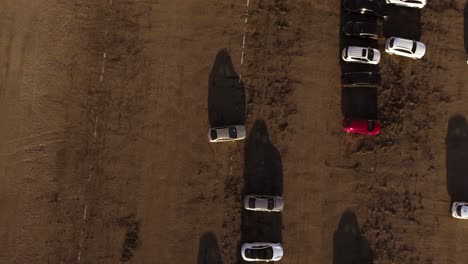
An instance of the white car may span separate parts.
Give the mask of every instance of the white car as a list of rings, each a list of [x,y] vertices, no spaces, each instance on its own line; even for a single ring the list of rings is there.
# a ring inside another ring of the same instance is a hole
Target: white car
[[[452,207],[452,215],[454,218],[463,219],[468,219],[468,203],[462,202],[453,202]]]
[[[232,141],[245,139],[246,135],[246,133],[245,126],[241,125],[234,125],[236,126],[232,126],[220,127],[210,128],[209,132],[208,133],[208,137],[210,142],[219,142]]]
[[[241,248],[241,252],[242,256],[245,261],[267,261],[265,262],[274,261],[278,261],[282,258],[283,254],[283,248],[281,244],[277,243],[259,242],[253,243],[244,243]]]
[[[421,59],[425,54],[426,50],[426,46],[422,43],[417,41],[400,38],[395,37],[391,37],[386,41],[385,51],[389,54],[393,55],[394,54],[415,59]]]
[[[381,56],[379,51],[376,49],[363,47],[353,46],[349,46],[345,48],[344,48],[342,52],[342,58],[344,61],[368,64],[378,64]]]
[[[421,9],[427,4],[427,0],[386,0],[387,5],[388,4],[392,4],[400,6],[415,8],[419,8]]]
[[[248,210],[257,211],[274,212],[278,212],[282,211],[284,207],[284,203],[283,198],[279,196],[251,195],[246,195],[244,198],[244,208]]]

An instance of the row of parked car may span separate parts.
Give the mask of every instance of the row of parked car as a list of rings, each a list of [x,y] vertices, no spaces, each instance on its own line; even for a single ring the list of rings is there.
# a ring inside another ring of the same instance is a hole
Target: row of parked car
[[[244,243],[241,248],[241,254],[243,259],[247,261],[277,261],[281,259],[283,255],[283,248],[280,243],[264,242],[255,242],[251,243]],[[281,212],[284,207],[284,202],[282,196],[256,195],[245,195],[243,206],[247,210],[262,212]],[[227,142],[245,139],[246,135],[245,125],[234,125],[232,126],[210,128],[208,134],[208,138],[210,142]]]
[[[418,41],[396,37],[391,37],[386,40],[385,52],[390,55],[397,55],[414,59],[420,59],[426,54],[426,46],[422,43]],[[346,62],[376,65],[379,63],[382,55],[379,50],[371,47],[353,46],[348,46],[343,48],[341,55],[342,60]],[[343,5],[345,12],[359,14],[376,18],[387,18],[382,14],[383,2],[379,0],[344,0]],[[379,72],[347,72],[342,74],[342,84],[344,88],[361,87],[379,87],[381,80]],[[377,23],[372,23],[360,21],[348,21],[343,27],[342,32],[347,37],[354,37],[371,40],[378,40],[379,35]],[[377,135],[381,129],[380,123],[376,120],[363,119],[358,117],[345,117],[343,128],[345,132],[369,135]],[[388,4],[393,4],[406,7],[415,8],[422,8],[427,4],[426,0],[384,0]]]
[[[283,247],[280,243],[266,242],[255,242],[251,243],[244,243],[241,247],[241,252],[242,258],[246,261],[279,261],[283,256],[284,252]],[[253,211],[264,212],[282,212],[284,208],[284,199],[280,196],[275,196],[252,194],[244,195],[243,205],[244,209]],[[385,49],[388,54],[394,54],[414,58],[421,58],[425,52],[425,48],[424,44],[415,41],[392,37],[387,40],[387,44]],[[342,54],[342,59],[347,62],[371,64],[378,64],[381,56],[380,52],[376,49],[354,46],[350,46],[343,49]],[[232,125],[230,126],[218,127],[210,128],[208,132],[208,138],[210,142],[224,142],[242,140],[246,138],[246,130],[244,125]],[[379,0],[344,0],[344,7],[347,12],[350,12],[377,17],[382,17],[381,12],[382,7]],[[342,78],[344,87],[378,86],[380,82],[380,74],[373,72],[348,72],[343,74]],[[346,23],[343,29],[343,34],[349,37],[357,37],[378,40],[378,34],[376,24],[356,21],[351,21]],[[344,130],[347,132],[374,135],[380,132],[380,125],[377,121],[353,118],[346,117],[344,123]],[[395,4],[410,7],[416,7],[421,8],[426,4],[426,0],[385,0],[387,4]],[[458,205],[454,206],[454,215],[462,214],[464,211],[467,216],[468,207],[461,207]]]

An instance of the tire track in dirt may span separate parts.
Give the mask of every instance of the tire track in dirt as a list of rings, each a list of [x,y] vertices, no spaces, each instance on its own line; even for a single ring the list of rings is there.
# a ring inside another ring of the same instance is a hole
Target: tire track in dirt
[[[149,13],[151,9],[151,3],[134,4],[122,2],[116,3],[110,1],[102,7],[101,16],[95,18],[99,27],[94,38],[99,44],[96,48],[102,50],[98,77],[95,84],[90,86],[87,111],[88,119],[92,121],[92,129],[88,143],[87,158],[89,165],[89,172],[84,190],[83,223],[76,261],[81,262],[93,259],[129,261],[141,243],[139,236],[139,220],[135,214],[136,206],[130,202],[135,199],[139,176],[139,161],[133,156],[125,154],[130,145],[138,139],[139,125],[143,122],[137,122],[145,112],[145,107],[150,105],[149,85],[145,85],[148,79],[148,61],[144,56],[142,48],[144,42],[142,32],[149,29]],[[109,237],[111,242],[107,244],[102,244],[103,239],[109,241]],[[120,158],[126,161],[117,162]],[[121,253],[117,253],[120,247]]]

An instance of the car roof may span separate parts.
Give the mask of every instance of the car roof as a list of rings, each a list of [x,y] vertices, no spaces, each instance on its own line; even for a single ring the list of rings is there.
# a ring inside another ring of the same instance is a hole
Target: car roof
[[[362,51],[363,49],[367,50],[367,48],[354,46],[350,46],[349,48],[348,46],[348,56],[355,57],[363,57],[362,55]],[[367,57],[367,53],[366,51],[366,55]]]
[[[402,38],[398,38],[394,37],[394,41],[392,49],[393,48],[401,48],[411,50],[411,49],[413,45],[413,40],[404,39]]]

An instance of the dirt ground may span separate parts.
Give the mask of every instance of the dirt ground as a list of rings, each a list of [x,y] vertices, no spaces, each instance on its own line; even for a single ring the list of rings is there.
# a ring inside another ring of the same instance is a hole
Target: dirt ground
[[[286,250],[280,263],[376,263],[467,263],[468,223],[451,217],[449,211],[451,200],[468,200],[468,65],[468,7],[463,0],[433,0],[421,11],[395,7],[385,8],[390,19],[379,22],[382,36],[378,42],[363,44],[379,48],[383,55],[379,66],[370,69],[381,72],[382,86],[376,90],[341,90],[341,72],[365,68],[340,62],[341,47],[358,42],[341,37],[340,27],[350,17],[341,11],[339,0],[254,0],[246,1],[212,0],[131,1],[127,0],[0,0],[0,263],[142,263],[155,264],[178,263],[216,264],[242,263],[239,248],[242,243],[260,241],[281,242]],[[382,53],[385,40],[389,35],[419,39],[428,46],[423,60],[411,60]],[[285,209],[281,214],[251,213],[242,210],[242,196],[246,193],[284,195]],[[342,114],[375,116],[382,122],[382,133],[375,137],[348,135],[341,130]],[[207,135],[209,126],[246,123],[248,136],[244,142],[208,144]]]

